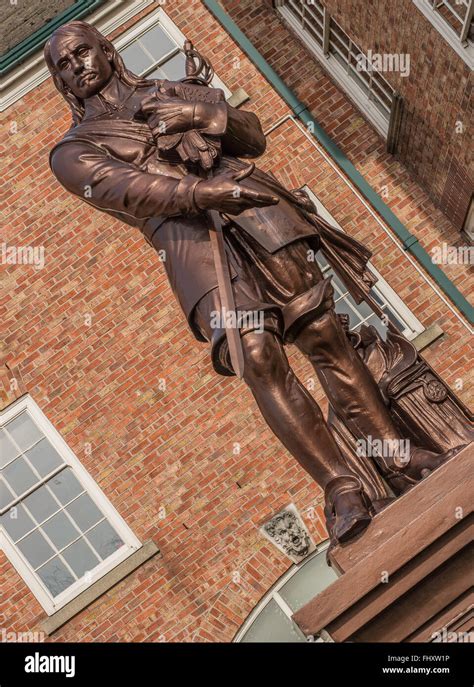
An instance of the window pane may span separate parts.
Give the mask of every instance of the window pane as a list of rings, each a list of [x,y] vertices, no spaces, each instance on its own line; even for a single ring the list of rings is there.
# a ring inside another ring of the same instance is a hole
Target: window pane
[[[139,39],[141,43],[155,59],[157,61],[172,50],[178,46],[171,40],[159,26],[155,26],[142,35]]]
[[[3,467],[20,453],[15,447],[9,438],[3,428],[0,432],[0,468]]]
[[[4,479],[0,479],[0,510],[3,510],[15,498],[12,492],[7,486],[3,480]]]
[[[185,61],[184,56],[181,54],[172,58],[168,61],[164,63],[161,67],[154,70],[146,77],[149,79],[156,79],[179,80],[185,77]]]
[[[288,2],[289,7],[298,18],[301,21],[303,16],[302,11],[302,5],[296,0],[289,0],[289,4]]]
[[[32,575],[37,584],[32,586],[33,593],[41,587],[48,596],[63,598],[65,590],[72,596],[74,592],[79,593],[85,585],[78,583],[92,580],[84,576],[88,571],[96,573],[94,579],[99,579],[110,565],[115,551],[117,557],[125,552],[126,546],[118,531],[109,523],[101,509],[101,503],[107,511],[107,501],[91,487],[91,496],[81,481],[83,475],[86,485],[90,480],[77,460],[68,452],[63,454],[63,443],[54,430],[45,425],[45,432],[41,431],[41,412],[32,402],[31,411],[23,405],[15,410],[16,415],[0,427],[0,539],[4,536],[7,551],[12,547],[13,560],[18,559],[19,570],[26,580]],[[69,454],[73,465],[67,463]],[[37,425],[35,419],[37,412],[39,420]]]
[[[22,450],[24,450],[30,447],[43,436],[42,432],[37,427],[26,411],[16,417],[5,426],[8,431]]]
[[[385,307],[385,302],[378,293],[376,289],[371,289],[369,293],[369,294],[381,307]]]
[[[361,321],[361,319],[350,307],[345,297],[337,302],[335,306],[335,310],[337,314],[347,314],[349,317],[349,328],[351,329],[359,325]]]
[[[69,505],[66,509],[83,532],[91,527],[104,517],[102,513],[87,494],[83,494]]]
[[[171,81],[176,80],[182,79],[186,75],[185,70],[185,59],[183,54],[179,53],[166,62],[162,66],[161,64],[161,69],[164,73],[166,78]]]
[[[386,308],[385,313],[388,317],[391,322],[401,331],[404,331],[405,327],[402,323],[395,315],[393,311],[392,311],[390,307]]]
[[[12,508],[0,518],[0,523],[9,535],[15,542],[30,531],[36,526],[33,521],[26,512],[22,505],[20,504]]]
[[[297,572],[288,580],[278,592],[294,612],[298,610],[305,604],[311,600],[314,596],[322,591],[338,578],[333,569],[327,563],[325,557],[325,553],[321,552],[313,557]]]
[[[55,553],[44,537],[38,530],[36,530],[27,536],[18,543],[19,548],[33,567],[35,568],[39,566]]]
[[[356,328],[352,328],[356,331],[360,331],[360,326],[367,326],[367,327],[371,326],[375,326],[376,324],[375,320],[378,319],[374,312],[372,313],[370,317],[365,320],[364,320],[363,324]]]
[[[306,640],[304,636],[296,627],[274,600],[272,599],[260,613],[246,633],[243,642],[273,642],[286,643],[305,642]]]
[[[332,276],[331,282],[334,288],[334,299],[336,300],[343,294],[347,293],[347,288],[336,273],[332,268],[324,273],[325,278]]]
[[[369,67],[360,70],[360,59],[363,54],[360,49],[331,17],[329,25],[329,52],[332,58],[340,64],[348,78],[354,81],[357,88],[367,101],[374,104],[387,121],[390,116],[390,109],[393,96],[393,90],[383,76],[373,71],[369,71]],[[300,30],[312,46],[323,48],[323,16],[322,6],[315,4],[315,0],[286,1],[285,6],[301,26]]]
[[[117,533],[107,521],[104,521],[100,523],[87,534],[87,537],[102,559],[105,559],[113,553],[123,545],[123,542],[120,538]]]
[[[13,488],[17,495],[21,495],[23,493],[39,481],[31,469],[27,464],[23,457],[20,456],[2,470],[2,474],[8,485]]]
[[[63,512],[59,512],[46,522],[43,524],[42,529],[57,548],[61,549],[65,546],[81,535]]]
[[[71,585],[73,584],[75,580],[62,561],[57,556],[40,568],[37,572],[39,576],[53,596],[57,596]]]
[[[26,506],[38,523],[42,522],[48,517],[58,510],[60,507],[55,500],[45,485],[34,491],[34,492],[23,501],[24,505]]]
[[[154,70],[149,74],[148,74],[146,78],[151,80],[156,79],[162,80],[166,79],[166,76],[164,72],[159,68],[158,68]]]
[[[93,569],[99,564],[99,560],[84,540],[82,538],[71,545],[71,546],[64,550],[61,554],[74,571],[78,578],[82,577],[87,571],[91,571]]]
[[[43,478],[44,477],[62,464],[63,460],[46,438],[44,438],[30,450],[25,454],[31,463]]]
[[[66,468],[46,483],[48,485],[62,504],[65,504],[84,491],[84,490],[74,475],[70,468]]]
[[[345,297],[349,303],[357,312],[362,319],[366,318],[373,314],[372,308],[364,301],[359,304],[358,305],[352,297],[349,295]]]
[[[316,259],[318,264],[323,271],[329,267],[329,264],[320,251],[318,251],[316,255]]]
[[[139,75],[153,64],[152,58],[149,58],[136,41],[126,48],[120,51],[120,53],[124,61],[127,68],[133,72]]]
[[[386,338],[388,327],[382,323],[382,321],[377,316],[373,316],[370,320],[369,324],[374,326],[384,341],[386,340]]]

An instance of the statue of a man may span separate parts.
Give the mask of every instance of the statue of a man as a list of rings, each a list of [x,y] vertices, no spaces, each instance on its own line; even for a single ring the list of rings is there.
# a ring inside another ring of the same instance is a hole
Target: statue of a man
[[[57,29],[45,47],[45,56],[55,84],[72,109],[73,126],[51,152],[51,168],[58,181],[69,191],[96,208],[139,228],[156,251],[165,251],[165,267],[172,288],[197,340],[209,342],[214,369],[222,375],[234,375],[224,326],[217,326],[215,315],[223,311],[209,235],[208,210],[218,211],[224,219],[225,246],[237,313],[258,313],[259,317],[245,319],[239,328],[245,364],[244,377],[267,424],[290,452],[324,490],[332,540],[343,542],[367,527],[373,512],[358,478],[347,466],[316,402],[295,375],[288,362],[283,345],[292,342],[309,358],[334,409],[356,437],[375,437],[396,442],[400,438],[371,374],[350,344],[335,313],[331,280],[324,279],[316,262],[307,257],[321,248],[342,277],[355,277],[359,299],[374,281],[365,266],[370,254],[361,244],[324,223],[304,194],[288,191],[273,177],[238,158],[258,158],[265,150],[266,140],[256,115],[228,106],[220,90],[201,85],[140,78],[128,71],[113,45],[92,26],[76,20]],[[406,463],[395,458],[376,458],[381,474],[398,474],[410,486],[445,458],[417,448]],[[213,178],[203,178],[198,165],[213,166]],[[162,143],[171,138],[175,145]]]

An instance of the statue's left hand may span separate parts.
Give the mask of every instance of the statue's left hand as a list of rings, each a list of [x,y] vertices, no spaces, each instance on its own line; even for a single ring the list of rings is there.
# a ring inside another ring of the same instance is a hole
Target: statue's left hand
[[[208,127],[212,121],[214,113],[214,107],[211,103],[186,101],[175,97],[157,97],[154,95],[145,97],[141,104],[141,110],[145,115],[154,136],[181,133],[194,129],[203,129]]]

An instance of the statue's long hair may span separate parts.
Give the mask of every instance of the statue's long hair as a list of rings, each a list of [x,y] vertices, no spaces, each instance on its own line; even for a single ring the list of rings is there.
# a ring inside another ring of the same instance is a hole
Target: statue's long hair
[[[76,96],[67,86],[57,72],[51,56],[51,41],[59,36],[82,35],[88,35],[94,37],[103,48],[107,48],[111,55],[111,65],[120,80],[129,86],[136,87],[149,85],[150,81],[142,78],[134,74],[126,68],[124,62],[116,49],[111,42],[104,37],[95,27],[85,22],[76,20],[59,27],[54,32],[46,44],[44,50],[45,60],[56,87],[68,104],[71,110],[73,119],[73,126],[77,125],[81,122],[84,115],[84,101]]]

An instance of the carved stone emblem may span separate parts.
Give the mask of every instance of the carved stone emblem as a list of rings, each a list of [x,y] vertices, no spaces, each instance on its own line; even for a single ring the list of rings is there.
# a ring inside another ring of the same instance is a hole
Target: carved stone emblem
[[[297,564],[316,548],[312,539],[294,504],[291,504],[283,510],[274,515],[270,520],[261,527],[262,534],[268,539],[281,551]]]

